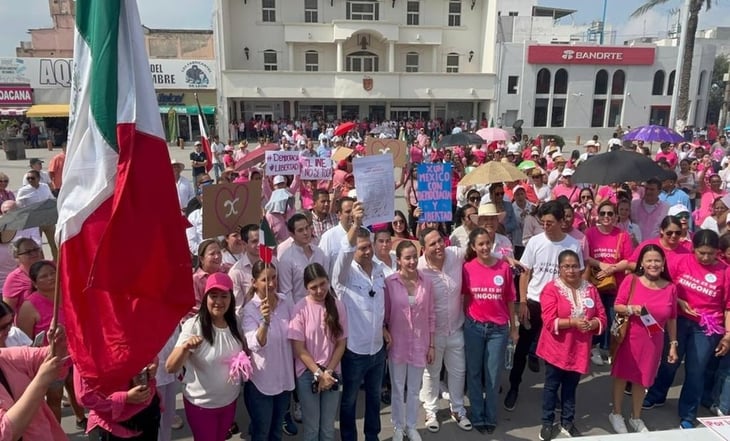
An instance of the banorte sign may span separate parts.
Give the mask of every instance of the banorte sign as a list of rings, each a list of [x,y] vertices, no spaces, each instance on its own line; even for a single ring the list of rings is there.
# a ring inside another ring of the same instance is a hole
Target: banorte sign
[[[533,45],[528,47],[528,64],[553,64],[602,65],[653,65],[655,58],[655,47],[602,46],[545,45]]]

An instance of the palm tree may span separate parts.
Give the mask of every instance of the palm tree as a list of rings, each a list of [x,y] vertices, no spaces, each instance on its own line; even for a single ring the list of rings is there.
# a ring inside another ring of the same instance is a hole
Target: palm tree
[[[689,14],[686,26],[686,38],[684,44],[684,56],[682,62],[682,67],[680,72],[678,106],[676,114],[676,120],[681,120],[686,124],[689,112],[689,90],[692,62],[694,53],[695,37],[698,26],[699,14],[703,6],[709,11],[713,0],[690,0]],[[646,2],[634,11],[630,17],[637,17],[660,5],[667,3],[672,0],[646,0]],[[671,126],[675,124],[675,121],[670,121]]]

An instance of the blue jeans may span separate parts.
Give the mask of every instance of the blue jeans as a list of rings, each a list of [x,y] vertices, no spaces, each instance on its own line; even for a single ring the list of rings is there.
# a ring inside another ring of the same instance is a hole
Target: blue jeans
[[[594,336],[592,341],[593,345],[598,344],[601,349],[608,350],[610,346],[610,331],[614,317],[615,319],[614,305],[616,297],[616,291],[600,293],[600,297],[607,317],[607,323],[603,333],[600,335]]]
[[[357,441],[356,412],[357,397],[362,383],[364,385],[365,397],[364,432],[366,441],[377,441],[381,429],[380,412],[380,395],[385,363],[385,346],[378,353],[371,355],[362,355],[346,350],[341,361],[343,387],[340,408],[340,432],[342,441]]]
[[[305,370],[296,382],[296,389],[302,409],[302,426],[301,441],[334,441],[335,419],[340,397],[340,390],[335,390],[325,391],[318,393],[313,393],[311,386],[314,377],[310,370]],[[280,426],[283,416],[278,421]]]
[[[726,415],[730,412],[730,355],[726,355],[722,357],[712,357],[708,365],[705,376],[705,386],[702,398],[702,404],[708,407],[715,405]]]
[[[504,368],[504,358],[508,335],[508,326],[489,323],[481,323],[467,317],[464,326],[464,335],[466,362],[466,380],[468,396],[470,401],[472,416],[471,421],[474,426],[482,426],[487,425],[496,426],[497,418],[497,400],[501,374]]]
[[[281,423],[288,408],[291,392],[285,391],[277,395],[272,396],[261,393],[251,381],[247,381],[244,386],[244,400],[250,419],[249,431],[252,441],[259,441],[282,440],[282,425]]]
[[[721,335],[706,336],[698,323],[681,316],[677,318],[677,339],[678,343],[677,352],[679,360],[673,364],[666,362],[669,344],[665,341],[664,352],[657,376],[654,383],[647,393],[645,400],[651,403],[660,403],[665,401],[669,389],[683,358],[685,359],[685,380],[681,392],[678,405],[678,413],[681,420],[693,422],[696,416],[704,388],[705,371],[719,341]]]
[[[551,426],[554,422],[555,412],[558,396],[558,389],[560,389],[560,397],[562,406],[561,415],[561,425],[566,428],[573,424],[575,415],[576,397],[576,392],[581,376],[580,372],[568,371],[564,370],[546,362],[545,365],[545,382],[543,390],[542,417],[542,424]]]

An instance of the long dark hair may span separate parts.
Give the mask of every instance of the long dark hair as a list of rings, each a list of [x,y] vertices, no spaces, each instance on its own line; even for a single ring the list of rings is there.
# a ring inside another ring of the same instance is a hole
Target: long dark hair
[[[274,270],[276,273],[276,267],[272,264],[266,264],[263,260],[259,260],[252,265],[251,274],[253,280],[256,280],[261,274],[264,270],[269,268]],[[252,299],[256,291],[252,282],[247,292],[244,299],[244,304]]]
[[[469,235],[468,243],[467,248],[465,254],[465,261],[470,261],[476,258],[476,253],[472,248],[475,244],[476,239],[480,235],[487,235],[489,238],[489,234],[486,229],[479,227],[472,230]]]
[[[33,263],[29,269],[29,277],[32,282],[34,287],[37,289],[36,283],[40,272],[44,267],[49,266],[56,269],[56,265],[52,261],[44,260]]]
[[[207,306],[208,293],[207,291],[202,299],[200,308],[198,314],[198,319],[200,323],[202,336],[209,344],[214,345],[214,340],[212,318]],[[249,354],[249,350],[245,341],[240,334],[239,328],[235,313],[235,299],[232,291],[229,291],[229,295],[231,300],[228,308],[224,314],[224,319],[228,326],[233,337],[241,343],[245,352]]]
[[[325,297],[324,303],[325,309],[325,323],[330,335],[336,340],[342,335],[344,331],[339,319],[339,312],[337,307],[334,293],[330,285],[329,293]],[[322,265],[318,263],[311,263],[304,269],[303,278],[305,287],[318,278],[325,278],[329,281],[330,279],[326,271]]]
[[[671,278],[668,271],[667,266],[667,261],[666,256],[663,250],[660,246],[653,244],[649,244],[644,246],[641,250],[637,260],[637,264],[634,273],[635,274],[641,277],[644,273],[644,269],[641,263],[646,253],[653,251],[659,253],[663,260],[664,264],[662,270],[660,274],[661,278],[671,282]]]

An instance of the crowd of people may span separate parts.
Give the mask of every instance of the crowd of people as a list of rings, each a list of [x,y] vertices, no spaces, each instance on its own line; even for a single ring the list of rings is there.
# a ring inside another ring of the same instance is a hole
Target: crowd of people
[[[596,366],[611,366],[613,407],[606,418],[615,433],[648,432],[641,413],[665,404],[679,367],[685,366],[681,393],[677,403],[677,427],[693,428],[702,405],[718,416],[730,414],[730,255],[728,161],[730,149],[722,135],[712,144],[664,143],[652,157],[666,172],[642,180],[597,186],[572,181],[575,169],[602,150],[631,149],[645,155],[643,143],[623,144],[619,130],[603,149],[597,136],[571,154],[554,138],[532,140],[521,136],[480,146],[439,147],[431,128],[413,126],[408,138],[410,160],[393,188],[403,188],[406,210],[396,210],[391,223],[365,226],[367,206],[358,200],[352,157],[364,154],[362,126],[340,137],[326,127],[317,134],[294,128],[279,139],[280,148],[306,156],[329,157],[340,148],[351,147],[346,158],[336,162],[333,180],[307,182],[296,177],[268,176],[260,164],[238,171],[234,164],[248,152],[248,145],[213,141],[211,158],[196,144],[188,164],[172,160],[180,207],[190,224],[186,234],[195,272],[190,274],[196,303],[140,378],[130,379],[129,389],[107,397],[87,388],[84,379],[49,357],[36,376],[46,398],[42,413],[47,434],[57,430],[64,385],[80,426],[99,439],[170,440],[172,428],[184,424],[175,410],[176,381],[181,381],[185,420],[197,441],[222,441],[240,432],[254,440],[278,440],[299,432],[304,440],[333,440],[337,415],[341,440],[380,439],[382,403],[391,405],[392,440],[420,441],[420,430],[441,431],[440,399],[447,396],[448,416],[461,430],[492,434],[501,423],[500,412],[530,409],[531,403],[519,403],[524,369],[545,373],[538,439],[580,435],[579,383]],[[13,270],[6,273],[0,316],[1,332],[17,335],[18,345],[33,343],[46,348],[48,335],[63,340],[50,326],[55,265],[44,259],[34,237],[12,240]],[[203,237],[203,187],[218,182],[249,182],[262,187],[263,224],[243,225],[221,237]],[[417,194],[417,164],[423,162],[452,163],[453,222],[423,222]],[[463,177],[488,161],[511,162],[525,172],[525,179],[472,186],[458,185]],[[250,416],[249,427],[240,427],[234,418],[239,398]],[[269,235],[276,239],[273,257],[262,251]],[[365,415],[361,435],[355,422],[359,413]],[[631,395],[630,411],[623,412],[624,395]],[[0,349],[0,373],[5,372],[4,349]],[[1,402],[7,418],[16,415]],[[192,168],[192,180],[184,174],[187,164]]]

